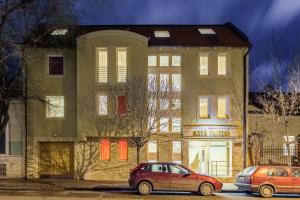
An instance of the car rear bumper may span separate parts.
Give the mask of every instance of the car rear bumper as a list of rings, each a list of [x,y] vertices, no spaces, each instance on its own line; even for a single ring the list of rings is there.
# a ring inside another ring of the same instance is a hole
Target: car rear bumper
[[[258,190],[258,185],[247,184],[241,183],[235,183],[235,186],[239,187],[238,188],[238,190],[245,191],[257,192]]]

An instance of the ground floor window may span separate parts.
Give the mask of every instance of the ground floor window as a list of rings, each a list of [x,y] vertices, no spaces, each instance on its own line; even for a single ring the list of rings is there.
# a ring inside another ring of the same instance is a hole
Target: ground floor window
[[[233,174],[231,173],[232,159],[232,141],[228,141],[226,140],[222,141],[210,140],[196,140],[192,141],[189,141],[189,167],[195,171],[201,173],[207,174],[218,177],[229,177]]]
[[[0,154],[8,154],[8,142],[9,144],[8,138],[9,140],[8,131],[8,126],[3,133],[0,133]]]

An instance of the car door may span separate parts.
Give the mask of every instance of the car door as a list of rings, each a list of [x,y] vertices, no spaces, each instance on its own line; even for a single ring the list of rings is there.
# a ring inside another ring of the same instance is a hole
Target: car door
[[[149,178],[153,185],[154,190],[170,190],[171,188],[171,179],[170,174],[168,168],[166,164],[154,163],[153,165],[152,163],[149,174]]]
[[[170,167],[171,175],[171,184],[172,190],[185,191],[195,191],[197,187],[196,185],[197,181],[197,179],[196,174],[190,173],[187,169],[182,167],[181,165],[171,164],[168,166]]]
[[[268,172],[267,180],[265,180],[269,183],[273,184],[276,188],[276,192],[283,193],[292,192],[293,190],[293,186],[292,179],[288,172],[286,167],[271,167]]]
[[[294,167],[292,168],[291,169],[291,173],[293,185],[293,193],[299,193],[300,195],[300,168],[298,167]]]

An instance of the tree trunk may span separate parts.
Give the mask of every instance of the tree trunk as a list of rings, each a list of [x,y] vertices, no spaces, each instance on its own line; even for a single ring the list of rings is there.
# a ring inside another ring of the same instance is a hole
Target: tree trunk
[[[137,158],[136,161],[137,159],[137,164],[141,163],[140,162],[140,147],[136,147],[136,151],[137,155],[136,154]]]

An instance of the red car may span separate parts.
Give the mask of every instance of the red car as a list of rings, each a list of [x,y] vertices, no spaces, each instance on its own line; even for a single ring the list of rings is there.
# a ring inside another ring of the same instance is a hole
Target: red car
[[[171,163],[163,163],[159,162],[157,163],[143,163],[134,168],[130,173],[129,180],[129,185],[137,190],[140,194],[145,195],[150,193],[155,190],[185,191],[194,192],[200,193],[200,194],[205,196],[212,195],[213,192],[217,191],[221,191],[223,185],[220,181],[215,178],[205,175],[198,174],[187,168],[179,164]]]
[[[274,193],[296,193],[300,194],[300,167],[276,166],[253,166],[247,168],[241,172],[237,175],[235,184],[239,189],[244,191],[247,193],[257,192],[263,197],[272,197]]]

